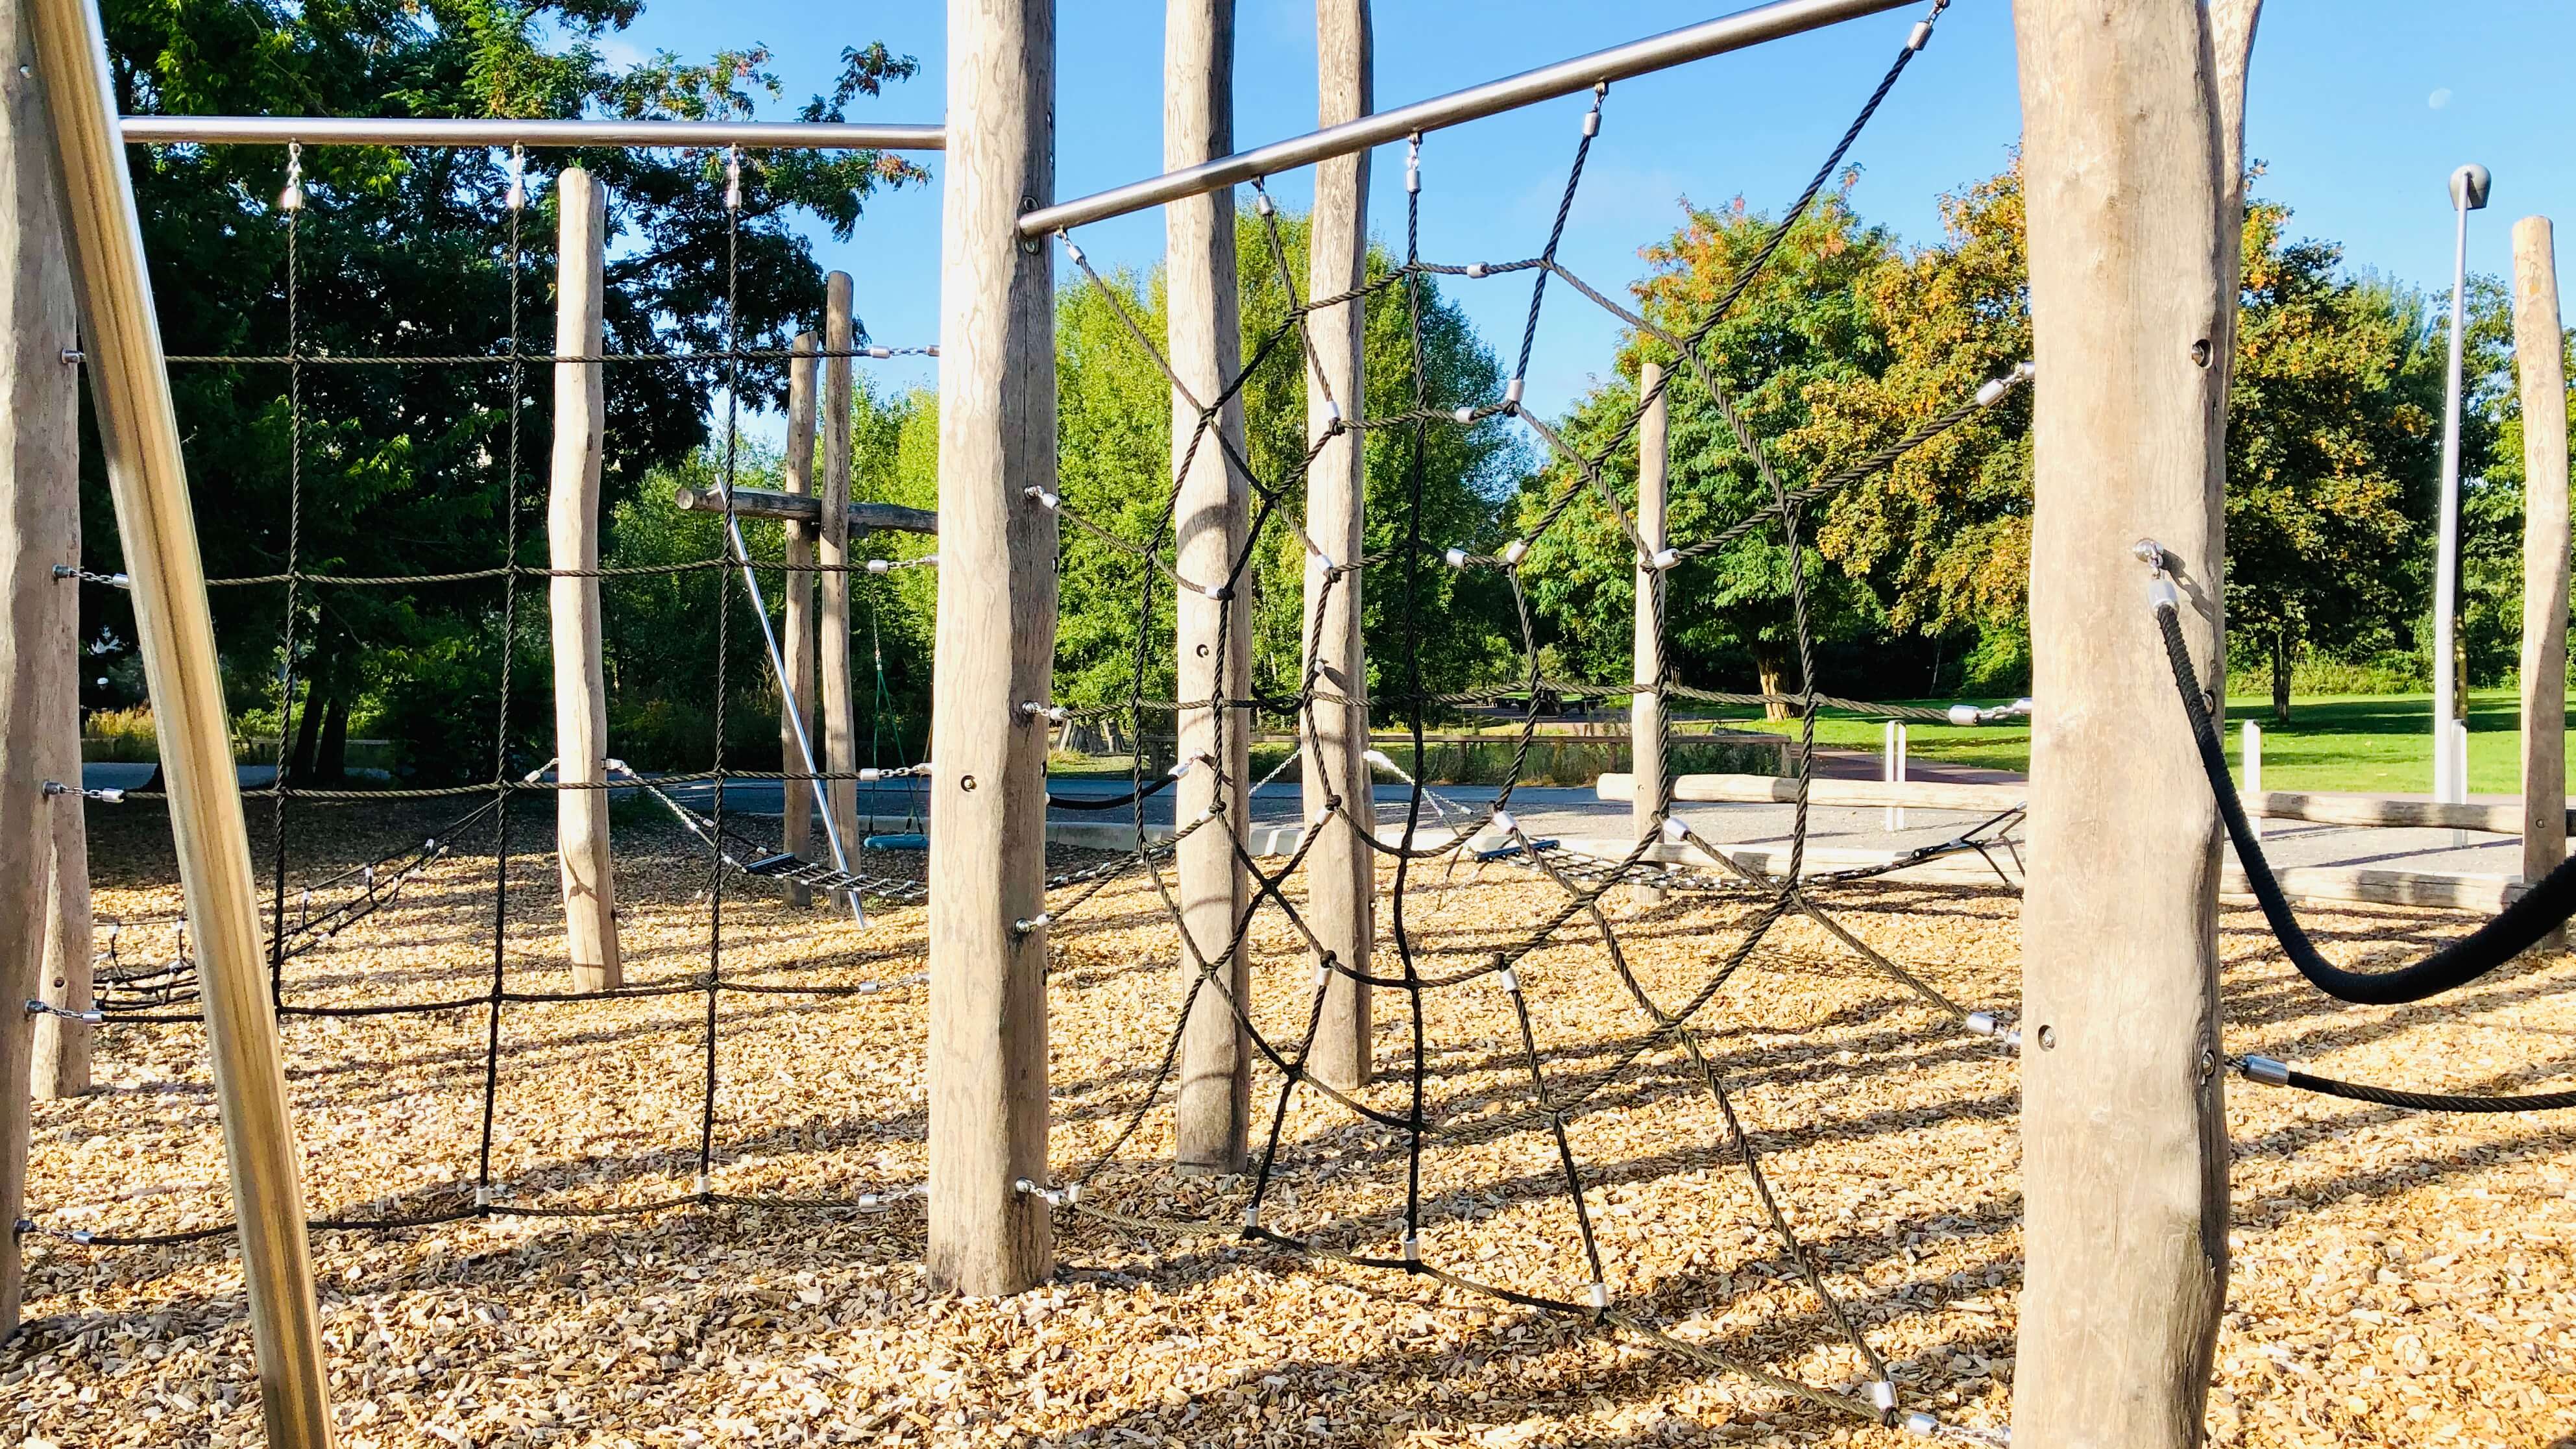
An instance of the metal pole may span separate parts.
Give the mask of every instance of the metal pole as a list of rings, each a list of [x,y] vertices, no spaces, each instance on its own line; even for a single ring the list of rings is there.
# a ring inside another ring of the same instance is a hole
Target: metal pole
[[[2465,782],[2453,768],[2449,724],[2457,715],[2456,606],[2458,563],[2458,521],[2464,346],[2466,224],[2469,211],[2485,206],[2490,176],[2482,166],[2461,166],[2449,180],[2455,211],[2455,261],[2449,330],[2434,594],[2434,797],[2452,803],[2465,799]]]
[[[311,145],[599,147],[648,146],[701,148],[943,150],[945,129],[937,125],[780,122],[703,122],[593,119],[553,120],[128,115],[115,122],[127,143],[186,144],[284,144],[291,141]]]
[[[99,17],[89,0],[31,0],[29,11],[65,181],[88,374],[161,751],[189,929],[197,945],[207,1034],[236,1215],[268,1444],[274,1449],[327,1449],[333,1442],[296,1144],[262,950],[262,934],[220,674],[178,432]]]
[[[1126,214],[1576,92],[1908,5],[1916,0],[1780,0],[1770,4],[1590,54],[1164,174],[1071,201],[1027,211],[1019,219],[1020,234],[1031,238]]]

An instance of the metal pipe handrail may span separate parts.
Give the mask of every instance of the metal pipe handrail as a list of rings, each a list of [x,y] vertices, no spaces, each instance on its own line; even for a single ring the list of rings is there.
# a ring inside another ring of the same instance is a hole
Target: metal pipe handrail
[[[1916,3],[1912,0],[1779,0],[1762,6],[1560,62],[1023,214],[1018,224],[1022,237],[1036,237],[1129,213],[1591,88]]]
[[[122,138],[129,143],[188,144],[252,144],[583,147],[596,146],[739,147],[758,149],[940,150],[944,148],[944,128],[939,125],[856,123],[594,119],[416,118],[132,115],[121,117]]]

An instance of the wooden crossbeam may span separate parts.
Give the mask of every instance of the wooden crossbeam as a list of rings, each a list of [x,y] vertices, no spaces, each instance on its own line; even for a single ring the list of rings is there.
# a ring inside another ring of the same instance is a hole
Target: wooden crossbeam
[[[740,517],[775,518],[819,526],[823,509],[819,497],[774,491],[737,488],[733,490],[733,512]],[[890,530],[935,535],[939,529],[935,512],[895,504],[853,501],[846,508],[852,530]],[[675,489],[675,503],[684,511],[720,513],[726,511],[718,492],[683,486]]]

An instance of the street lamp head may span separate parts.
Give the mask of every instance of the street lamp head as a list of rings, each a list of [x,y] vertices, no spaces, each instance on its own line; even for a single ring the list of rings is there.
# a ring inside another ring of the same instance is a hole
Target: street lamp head
[[[2450,177],[2449,188],[2455,209],[2461,211],[2482,209],[2487,205],[2492,181],[2491,173],[2486,167],[2474,163],[2458,167]]]

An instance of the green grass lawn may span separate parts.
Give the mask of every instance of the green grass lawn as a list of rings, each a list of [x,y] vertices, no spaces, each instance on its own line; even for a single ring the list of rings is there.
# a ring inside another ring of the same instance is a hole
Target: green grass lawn
[[[2251,718],[2264,728],[2264,784],[2268,789],[2420,794],[2431,789],[2431,695],[2301,697],[2293,700],[2291,722],[2282,725],[2271,718],[2269,695],[2230,696],[2228,749],[2232,762],[2239,759],[2238,723]],[[2473,793],[2513,794],[2519,791],[2518,694],[2509,688],[2470,691],[2469,785]],[[1915,723],[1908,732],[1910,757],[2026,772],[2029,758],[2029,730],[2024,727],[1959,728]],[[1881,738],[1879,721],[1827,714],[1817,720],[1819,744],[1875,751]],[[1753,722],[1751,727],[1787,733],[1797,727],[1792,723]]]

